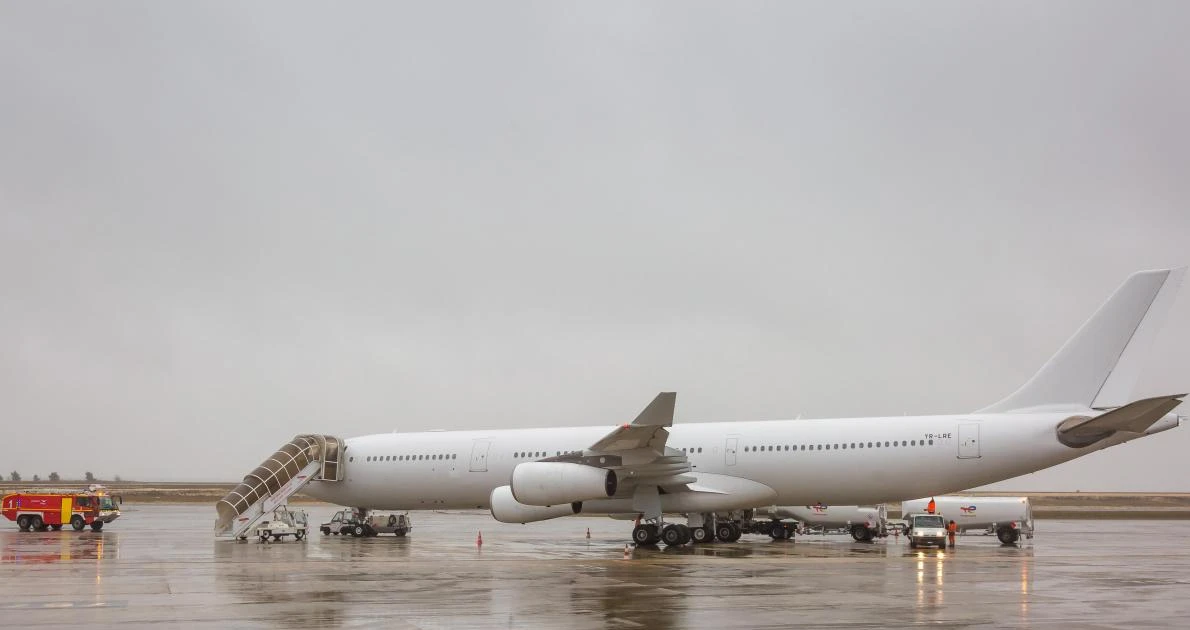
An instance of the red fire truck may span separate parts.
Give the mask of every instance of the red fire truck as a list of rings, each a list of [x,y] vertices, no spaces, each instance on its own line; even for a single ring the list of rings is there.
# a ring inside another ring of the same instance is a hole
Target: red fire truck
[[[106,493],[101,486],[94,485],[84,491],[33,489],[6,495],[0,501],[0,510],[6,518],[16,522],[21,531],[44,531],[48,529],[59,530],[67,523],[76,531],[81,531],[89,525],[93,531],[100,531],[104,525],[120,517],[120,511],[114,498]]]

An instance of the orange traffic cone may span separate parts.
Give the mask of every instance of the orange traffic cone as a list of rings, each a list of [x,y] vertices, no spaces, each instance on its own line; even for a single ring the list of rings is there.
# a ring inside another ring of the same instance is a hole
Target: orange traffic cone
[[[476,542],[477,546],[477,547],[481,547],[483,544],[482,531],[479,531],[478,534]]]

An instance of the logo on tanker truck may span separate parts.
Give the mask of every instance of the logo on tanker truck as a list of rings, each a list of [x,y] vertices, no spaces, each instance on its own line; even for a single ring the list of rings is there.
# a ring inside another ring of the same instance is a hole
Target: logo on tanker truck
[[[975,505],[971,505],[969,506],[960,506],[959,508],[962,514],[965,515],[971,516],[975,515],[977,509]]]

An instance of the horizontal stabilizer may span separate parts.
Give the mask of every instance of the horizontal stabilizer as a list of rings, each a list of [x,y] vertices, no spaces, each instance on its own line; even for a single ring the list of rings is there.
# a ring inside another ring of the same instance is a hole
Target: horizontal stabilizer
[[[1096,417],[1077,416],[1067,419],[1058,426],[1058,438],[1065,445],[1077,448],[1088,446],[1121,431],[1131,433],[1143,433],[1181,403],[1181,399],[1185,394],[1156,397],[1134,402]]]

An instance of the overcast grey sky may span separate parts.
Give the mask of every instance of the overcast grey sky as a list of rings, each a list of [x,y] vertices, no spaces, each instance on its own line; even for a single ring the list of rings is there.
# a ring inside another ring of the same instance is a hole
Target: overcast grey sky
[[[676,2],[161,3],[0,2],[0,306],[0,472],[234,481],[297,432],[355,435],[395,430],[608,424],[630,420],[659,390],[678,390],[678,422],[964,412],[998,399],[1024,381],[1133,270],[1190,263],[1190,5],[1179,2],[698,3]],[[1189,426],[1005,484],[1010,489],[1188,490]],[[1183,287],[1137,395],[1190,391],[1190,287]]]

